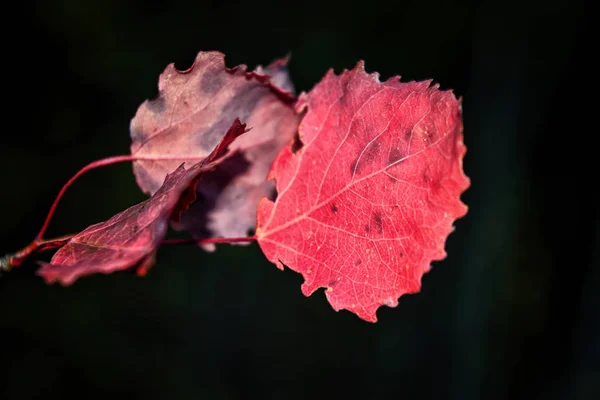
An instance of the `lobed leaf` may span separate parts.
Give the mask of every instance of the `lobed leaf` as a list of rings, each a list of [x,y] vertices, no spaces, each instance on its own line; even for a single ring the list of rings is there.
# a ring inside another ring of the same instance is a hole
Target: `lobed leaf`
[[[245,131],[245,125],[236,120],[220,142],[206,159],[186,170],[182,164],[166,176],[162,185],[149,199],[129,208],[106,221],[93,225],[76,235],[54,255],[49,263],[41,263],[42,267],[38,272],[48,283],[59,281],[64,285],[70,285],[79,277],[95,273],[109,273],[138,265],[138,273],[145,273],[153,262],[155,252],[167,232],[169,219],[173,216],[177,218],[194,201],[195,185],[205,172],[211,170],[222,161],[229,145]]]
[[[191,68],[186,71],[178,71],[171,63],[159,78],[159,97],[142,103],[131,123],[132,155],[147,157],[172,157],[196,159],[210,153],[228,127],[236,117],[244,121],[253,129],[233,144],[232,151],[238,151],[197,186],[198,200],[175,227],[190,231],[196,238],[211,237],[243,237],[256,225],[256,207],[261,197],[273,195],[273,184],[265,180],[271,164],[277,154],[296,132],[299,120],[293,109],[293,88],[286,69],[287,59],[278,60],[265,68],[260,67],[254,72],[247,72],[245,64],[228,70],[224,61],[224,55],[218,52],[200,52]],[[173,170],[179,161],[141,160],[134,163],[134,171],[138,184],[143,191],[152,194],[158,189],[166,173]]]
[[[354,69],[337,76],[331,71],[307,94],[302,94],[296,107],[298,112],[305,112],[299,131],[298,141],[284,148],[273,163],[268,179],[275,179],[278,194],[276,200],[263,199],[258,206],[256,238],[267,258],[281,268],[285,265],[304,276],[302,292],[307,296],[323,286],[327,298],[335,310],[346,309],[369,321],[376,322],[376,310],[382,305],[394,307],[402,294],[419,292],[423,273],[429,271],[431,262],[446,257],[444,245],[456,219],[465,215],[468,209],[460,200],[460,195],[471,184],[461,168],[465,151],[460,101],[449,91],[441,91],[429,81],[402,83],[396,76],[381,84],[377,73],[368,75],[361,61]]]

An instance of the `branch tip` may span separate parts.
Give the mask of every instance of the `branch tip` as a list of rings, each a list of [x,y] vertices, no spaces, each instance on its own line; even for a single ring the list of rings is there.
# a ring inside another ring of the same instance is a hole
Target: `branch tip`
[[[0,259],[0,276],[3,271],[6,272],[10,271],[11,267],[12,267],[11,262],[12,255],[10,254],[8,254],[1,258]]]

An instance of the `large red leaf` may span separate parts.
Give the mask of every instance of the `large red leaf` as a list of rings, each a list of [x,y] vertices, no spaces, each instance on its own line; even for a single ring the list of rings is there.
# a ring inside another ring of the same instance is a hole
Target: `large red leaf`
[[[275,202],[263,198],[258,207],[257,240],[268,259],[281,268],[285,265],[304,276],[302,291],[307,297],[320,287],[326,288],[326,296],[335,310],[348,309],[367,321],[376,321],[376,311],[381,305],[396,306],[399,295],[419,292],[422,275],[430,269],[430,262],[446,257],[444,245],[456,219],[465,215],[468,209],[458,198],[470,184],[462,169],[462,158],[466,151],[463,141],[460,103],[450,91],[441,91],[429,81],[401,83],[397,76],[381,84],[378,74],[366,74],[362,61],[351,71],[345,71],[338,77],[331,70],[311,92],[300,97],[297,110],[306,112],[299,129],[300,150],[297,143],[284,148],[274,162],[268,178],[276,179],[278,195]]]
[[[171,173],[167,175],[159,189],[147,200],[129,208],[104,222],[93,225],[76,235],[53,256],[50,263],[42,263],[42,267],[38,272],[48,283],[58,281],[65,285],[71,284],[79,277],[99,272],[109,273],[139,265],[138,271],[144,273],[152,264],[155,252],[165,235],[168,228],[168,222],[171,217],[178,219],[180,214],[194,201],[195,185],[205,172],[214,168],[226,152],[228,145],[245,131],[245,125],[235,120],[223,139],[206,159],[186,170],[182,164]]]
[[[270,165],[277,154],[296,132],[299,120],[292,107],[293,89],[287,73],[286,60],[278,60],[266,68],[259,67],[256,72],[247,72],[245,64],[228,70],[224,61],[224,55],[218,52],[200,52],[190,70],[177,71],[171,63],[159,78],[159,95],[156,99],[144,102],[131,122],[132,154],[143,157],[174,157],[196,159],[209,153],[222,137],[223,133],[236,117],[247,123],[252,130],[233,144],[232,150],[238,150],[238,154],[227,160],[197,186],[198,196],[202,199],[193,205],[177,226],[193,233],[195,237],[243,237],[256,225],[256,207],[261,197],[272,195],[274,188],[272,183],[265,181]],[[166,173],[173,170],[180,162],[141,160],[134,163],[134,171],[139,185],[146,193],[154,193],[159,187]]]

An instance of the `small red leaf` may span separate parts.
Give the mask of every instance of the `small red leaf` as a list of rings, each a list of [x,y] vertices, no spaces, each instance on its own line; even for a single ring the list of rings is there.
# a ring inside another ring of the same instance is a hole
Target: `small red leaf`
[[[257,239],[267,258],[281,267],[286,266],[302,274],[305,280],[301,290],[308,296],[321,287],[326,288],[326,296],[335,310],[347,309],[368,321],[376,321],[376,310],[382,305],[394,307],[402,294],[419,292],[422,275],[430,269],[430,262],[446,257],[444,245],[456,219],[465,215],[468,209],[460,200],[460,195],[470,184],[462,169],[462,159],[466,151],[463,141],[460,103],[450,91],[441,91],[429,81],[402,83],[395,77],[381,83],[377,74],[367,75],[361,62],[351,71],[345,71],[338,77],[331,70],[311,92],[300,97],[296,110],[306,112],[299,129],[300,146],[292,143],[282,150],[274,162],[268,178],[276,180],[278,195],[275,202],[263,198],[258,207]]]
[[[161,187],[147,200],[129,208],[104,222],[93,225],[76,235],[54,255],[50,263],[41,263],[42,267],[38,272],[48,283],[59,281],[64,285],[72,284],[79,277],[95,273],[109,273],[139,265],[139,273],[144,275],[153,261],[155,251],[167,232],[169,217],[186,209],[193,200],[193,197],[182,195],[187,191],[195,192],[195,184],[205,172],[215,167],[223,158],[230,143],[245,131],[245,125],[235,120],[223,139],[206,159],[186,170],[182,164],[173,172],[167,175]]]
[[[214,236],[223,237],[235,237],[246,236],[248,231],[255,228],[257,203],[264,196],[270,196],[274,190],[273,184],[265,181],[270,165],[277,154],[297,130],[299,119],[292,107],[293,89],[287,73],[286,60],[279,60],[265,68],[259,68],[254,72],[247,72],[245,64],[231,69],[226,68],[223,54],[216,52],[200,52],[190,70],[178,71],[171,63],[159,78],[159,97],[142,104],[131,122],[132,154],[141,157],[196,159],[209,153],[222,137],[223,133],[236,117],[245,121],[252,130],[231,147],[239,152],[219,166],[215,172],[197,186],[197,193],[202,200],[194,204],[176,227],[188,230],[198,238]],[[176,168],[180,161],[153,160],[142,160],[134,162],[134,170],[138,184],[147,193],[154,193],[159,187],[166,173]]]

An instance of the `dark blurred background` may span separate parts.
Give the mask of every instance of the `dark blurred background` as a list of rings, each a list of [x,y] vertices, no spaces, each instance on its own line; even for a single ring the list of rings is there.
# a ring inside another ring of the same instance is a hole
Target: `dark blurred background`
[[[432,78],[464,98],[465,141],[468,149],[464,167],[473,184],[463,197],[470,210],[446,243],[449,256],[424,277],[422,293],[401,298],[398,308],[380,308],[378,324],[367,323],[347,312],[334,313],[320,291],[307,299],[300,293],[301,276],[291,271],[280,272],[264,258],[258,247],[220,247],[211,255],[194,246],[161,247],[156,265],[143,280],[128,272],[84,278],[70,288],[44,285],[32,261],[0,278],[0,399],[33,399],[75,395],[83,398],[174,399],[312,399],[329,398],[518,399],[591,399],[600,393],[600,271],[597,122],[597,62],[591,60],[598,47],[591,39],[591,13],[583,1],[457,2],[446,1],[344,2],[246,2],[183,0],[171,2],[57,0],[15,4],[3,11],[4,125],[0,141],[0,256],[24,246],[35,236],[59,188],[73,173],[92,160],[129,152],[128,124],[141,101],[157,95],[157,76],[170,61],[185,70],[200,50],[218,50],[226,53],[228,66],[246,63],[250,68],[291,52],[290,72],[298,90],[309,90],[331,66],[338,72],[364,58],[368,72],[379,71],[383,79],[399,73],[406,80]],[[121,164],[90,172],[69,190],[51,225],[47,237],[78,231],[144,199],[134,181],[130,165]]]

